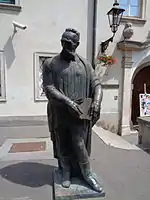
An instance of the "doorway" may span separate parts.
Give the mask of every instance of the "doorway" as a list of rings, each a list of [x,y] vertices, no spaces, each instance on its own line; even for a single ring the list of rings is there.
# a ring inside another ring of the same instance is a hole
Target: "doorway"
[[[150,94],[150,66],[148,66],[143,68],[139,71],[138,71],[134,78],[132,83],[133,85],[132,90],[133,88],[132,93],[132,107],[131,118],[133,126],[134,127],[136,127],[138,125],[137,118],[138,117],[140,116],[140,110],[139,95],[140,93],[144,93],[144,85],[145,83],[146,93]]]

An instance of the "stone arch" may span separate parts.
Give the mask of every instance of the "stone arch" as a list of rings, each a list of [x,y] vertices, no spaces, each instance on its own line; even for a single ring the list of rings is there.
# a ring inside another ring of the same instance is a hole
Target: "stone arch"
[[[133,70],[131,74],[131,85],[133,81],[133,80],[138,72],[142,69],[148,66],[150,66],[150,55],[147,56],[143,59],[137,64],[135,64],[137,65],[133,67]]]

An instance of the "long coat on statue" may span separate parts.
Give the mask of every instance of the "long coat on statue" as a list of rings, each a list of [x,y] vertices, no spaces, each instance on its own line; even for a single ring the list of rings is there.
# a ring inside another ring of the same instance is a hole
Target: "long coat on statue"
[[[60,79],[60,70],[59,70],[62,66],[63,61],[60,54],[57,55],[51,59],[47,59],[44,64],[43,67],[43,85],[44,85],[48,84],[49,80],[47,79],[51,79],[51,83],[55,86],[57,90],[61,92],[67,96],[72,100],[76,102],[77,98],[89,98],[93,99],[95,90],[95,87],[100,84],[99,78],[96,75],[89,62],[87,61],[83,58],[78,55],[76,55],[75,61],[76,59],[75,65],[71,71],[70,70],[66,80],[66,73],[65,76],[61,75],[63,77],[63,81],[59,81]],[[51,139],[53,143],[54,157],[58,159],[58,151],[59,147],[57,146],[58,134],[57,130],[57,126],[59,111],[60,110],[56,109],[55,103],[52,99],[47,96],[49,96],[47,93],[46,95],[48,99],[47,111],[49,130],[51,134]],[[86,133],[87,135],[85,143],[87,150],[89,156],[90,156],[91,150],[91,131],[93,124],[92,120],[90,121],[87,120],[87,129]],[[82,69],[81,77],[77,75]],[[72,91],[75,88],[75,92],[73,93]],[[74,94],[76,91],[77,93],[75,97]],[[67,68],[69,69],[69,65]],[[76,80],[78,77],[78,81]]]

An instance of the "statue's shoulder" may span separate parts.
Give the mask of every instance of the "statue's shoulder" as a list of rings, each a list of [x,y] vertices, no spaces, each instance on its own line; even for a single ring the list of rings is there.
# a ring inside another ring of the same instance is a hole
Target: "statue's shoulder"
[[[91,64],[88,60],[81,56],[82,55],[77,54],[78,58],[85,64],[83,65],[90,66]]]
[[[56,62],[60,59],[60,54],[58,54],[50,58],[47,58],[44,62],[44,67],[47,68],[51,68],[54,64],[55,66]]]

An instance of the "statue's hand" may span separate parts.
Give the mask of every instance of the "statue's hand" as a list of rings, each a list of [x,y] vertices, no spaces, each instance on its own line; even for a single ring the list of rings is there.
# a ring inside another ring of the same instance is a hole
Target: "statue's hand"
[[[76,105],[76,103],[72,101],[69,105],[69,109],[71,113],[72,114],[74,114],[72,115],[78,118],[80,118],[80,116],[82,113],[79,108],[78,105],[77,103]]]
[[[94,125],[98,120],[100,116],[100,114],[101,104],[97,101],[95,101],[92,103],[91,110],[92,124]]]

